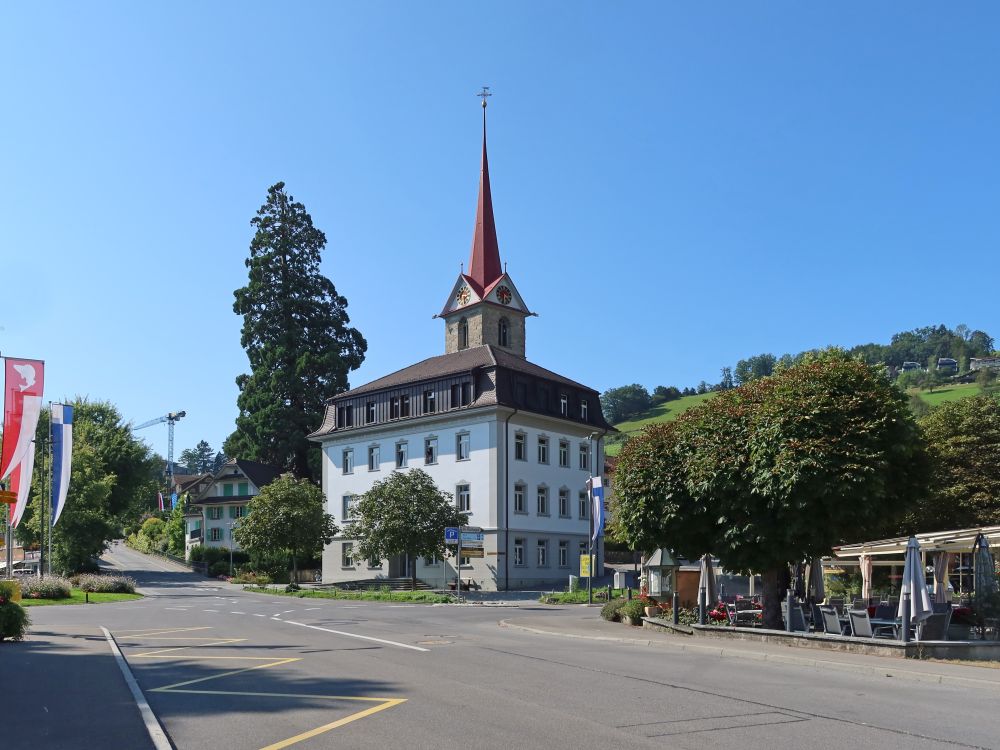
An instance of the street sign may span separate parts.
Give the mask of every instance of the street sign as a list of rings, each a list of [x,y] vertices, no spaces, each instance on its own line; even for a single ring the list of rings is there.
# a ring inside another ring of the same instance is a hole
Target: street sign
[[[461,539],[461,544],[463,548],[474,548],[472,547],[482,548],[484,544],[484,534],[480,531],[467,531],[463,530],[460,535]]]
[[[458,527],[445,527],[445,543],[448,545],[453,545],[458,544],[459,538],[459,531]]]
[[[462,557],[473,558],[482,558],[485,556],[483,547],[475,548],[469,548],[465,547],[463,542],[463,546],[461,549],[461,553]]]
[[[0,490],[0,504],[8,504],[12,505],[16,504],[17,500],[17,493],[10,491],[4,490]]]
[[[579,559],[580,561],[580,578],[587,578],[591,577],[591,571],[594,566],[595,556],[591,555],[581,555]]]

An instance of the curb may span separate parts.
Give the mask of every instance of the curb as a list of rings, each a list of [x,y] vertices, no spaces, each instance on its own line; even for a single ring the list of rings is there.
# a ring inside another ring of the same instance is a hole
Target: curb
[[[936,673],[897,669],[889,667],[849,663],[787,655],[681,643],[667,643],[659,640],[630,638],[613,636],[594,636],[557,631],[551,631],[512,623],[507,620],[500,620],[499,627],[517,629],[535,634],[587,640],[621,643],[638,646],[657,647],[724,658],[734,658],[816,668],[835,669],[877,677],[900,678],[920,682],[1000,690],[1000,682],[969,677],[961,677]]]
[[[148,703],[132,673],[128,664],[113,636],[107,628],[101,627],[126,682],[137,704],[142,719],[155,750],[172,750],[173,748],[167,736]]]

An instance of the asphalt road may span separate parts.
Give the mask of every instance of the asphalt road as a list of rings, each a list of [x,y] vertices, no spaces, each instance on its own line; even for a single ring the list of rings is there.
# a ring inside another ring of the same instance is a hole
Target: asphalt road
[[[275,597],[245,592],[191,574],[118,545],[106,559],[136,577],[147,598],[129,603],[32,609],[33,629],[86,644],[92,659],[107,651],[99,626],[113,632],[151,706],[176,748],[217,750],[275,748],[602,748],[606,747],[699,748],[718,744],[747,749],[1000,747],[999,690],[919,682],[778,663],[753,662],[611,642],[569,639],[498,627],[498,621],[526,611],[488,607],[404,605]],[[111,748],[98,729],[111,709],[115,748],[150,748],[133,703],[130,716],[121,676],[113,666],[85,687],[92,698],[59,737],[31,745],[43,748]],[[537,605],[530,616],[544,616],[555,630],[561,617],[575,616],[580,610]]]

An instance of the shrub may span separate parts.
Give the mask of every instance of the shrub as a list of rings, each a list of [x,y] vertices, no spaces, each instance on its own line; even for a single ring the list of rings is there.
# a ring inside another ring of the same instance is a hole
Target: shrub
[[[601,610],[601,617],[606,620],[614,622],[620,621],[620,610],[627,600],[623,599],[615,599],[604,605]]]
[[[230,565],[227,558],[225,561],[221,560],[211,563],[208,569],[208,575],[211,577],[226,576],[230,573]]]
[[[681,608],[678,612],[678,623],[684,625],[690,625],[697,624],[698,620],[697,610],[693,608],[689,609]],[[661,616],[664,619],[670,620],[672,623],[672,609],[665,609]]]
[[[7,639],[18,641],[22,640],[30,622],[27,611],[19,604],[2,596],[3,602],[0,606],[0,641]]]
[[[41,579],[35,578],[26,578],[20,582],[22,597],[36,599],[61,599],[70,597],[72,585],[68,579],[57,576],[47,576]]]
[[[624,602],[618,609],[618,613],[620,618],[628,617],[637,622],[644,614],[644,605],[642,601],[638,599]]]
[[[298,592],[301,588],[298,583],[292,581],[285,588],[286,593]]]
[[[135,593],[135,580],[127,576],[111,575],[82,574],[74,577],[74,582],[78,588],[88,592],[107,593]]]
[[[272,581],[271,577],[263,573],[247,572],[242,572],[232,578],[230,582],[263,587],[269,585]]]
[[[14,580],[0,580],[0,603],[5,603],[9,601],[17,602],[20,601],[22,594],[21,588],[18,582]]]

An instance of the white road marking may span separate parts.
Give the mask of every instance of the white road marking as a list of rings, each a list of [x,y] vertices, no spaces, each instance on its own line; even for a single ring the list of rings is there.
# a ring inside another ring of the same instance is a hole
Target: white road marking
[[[168,610],[176,610],[185,611],[189,609],[188,607],[166,607],[163,609]]]
[[[304,611],[315,611],[321,609],[320,607],[316,607],[312,608],[308,608]]]
[[[141,717],[152,742],[156,750],[171,750],[171,744],[144,696],[116,642],[110,632],[102,626],[103,631],[125,680],[138,706]]]
[[[325,628],[293,621],[281,621],[290,624],[330,633],[384,644],[417,651],[422,652],[429,652],[429,649],[398,642],[368,636]]]
[[[263,614],[253,613],[253,616],[261,617],[265,617],[265,615]]]
[[[207,612],[216,613],[217,611],[218,610],[210,609],[205,609],[202,611]]]
[[[238,615],[245,615],[245,613],[243,612],[236,611],[232,611],[231,614]]]

